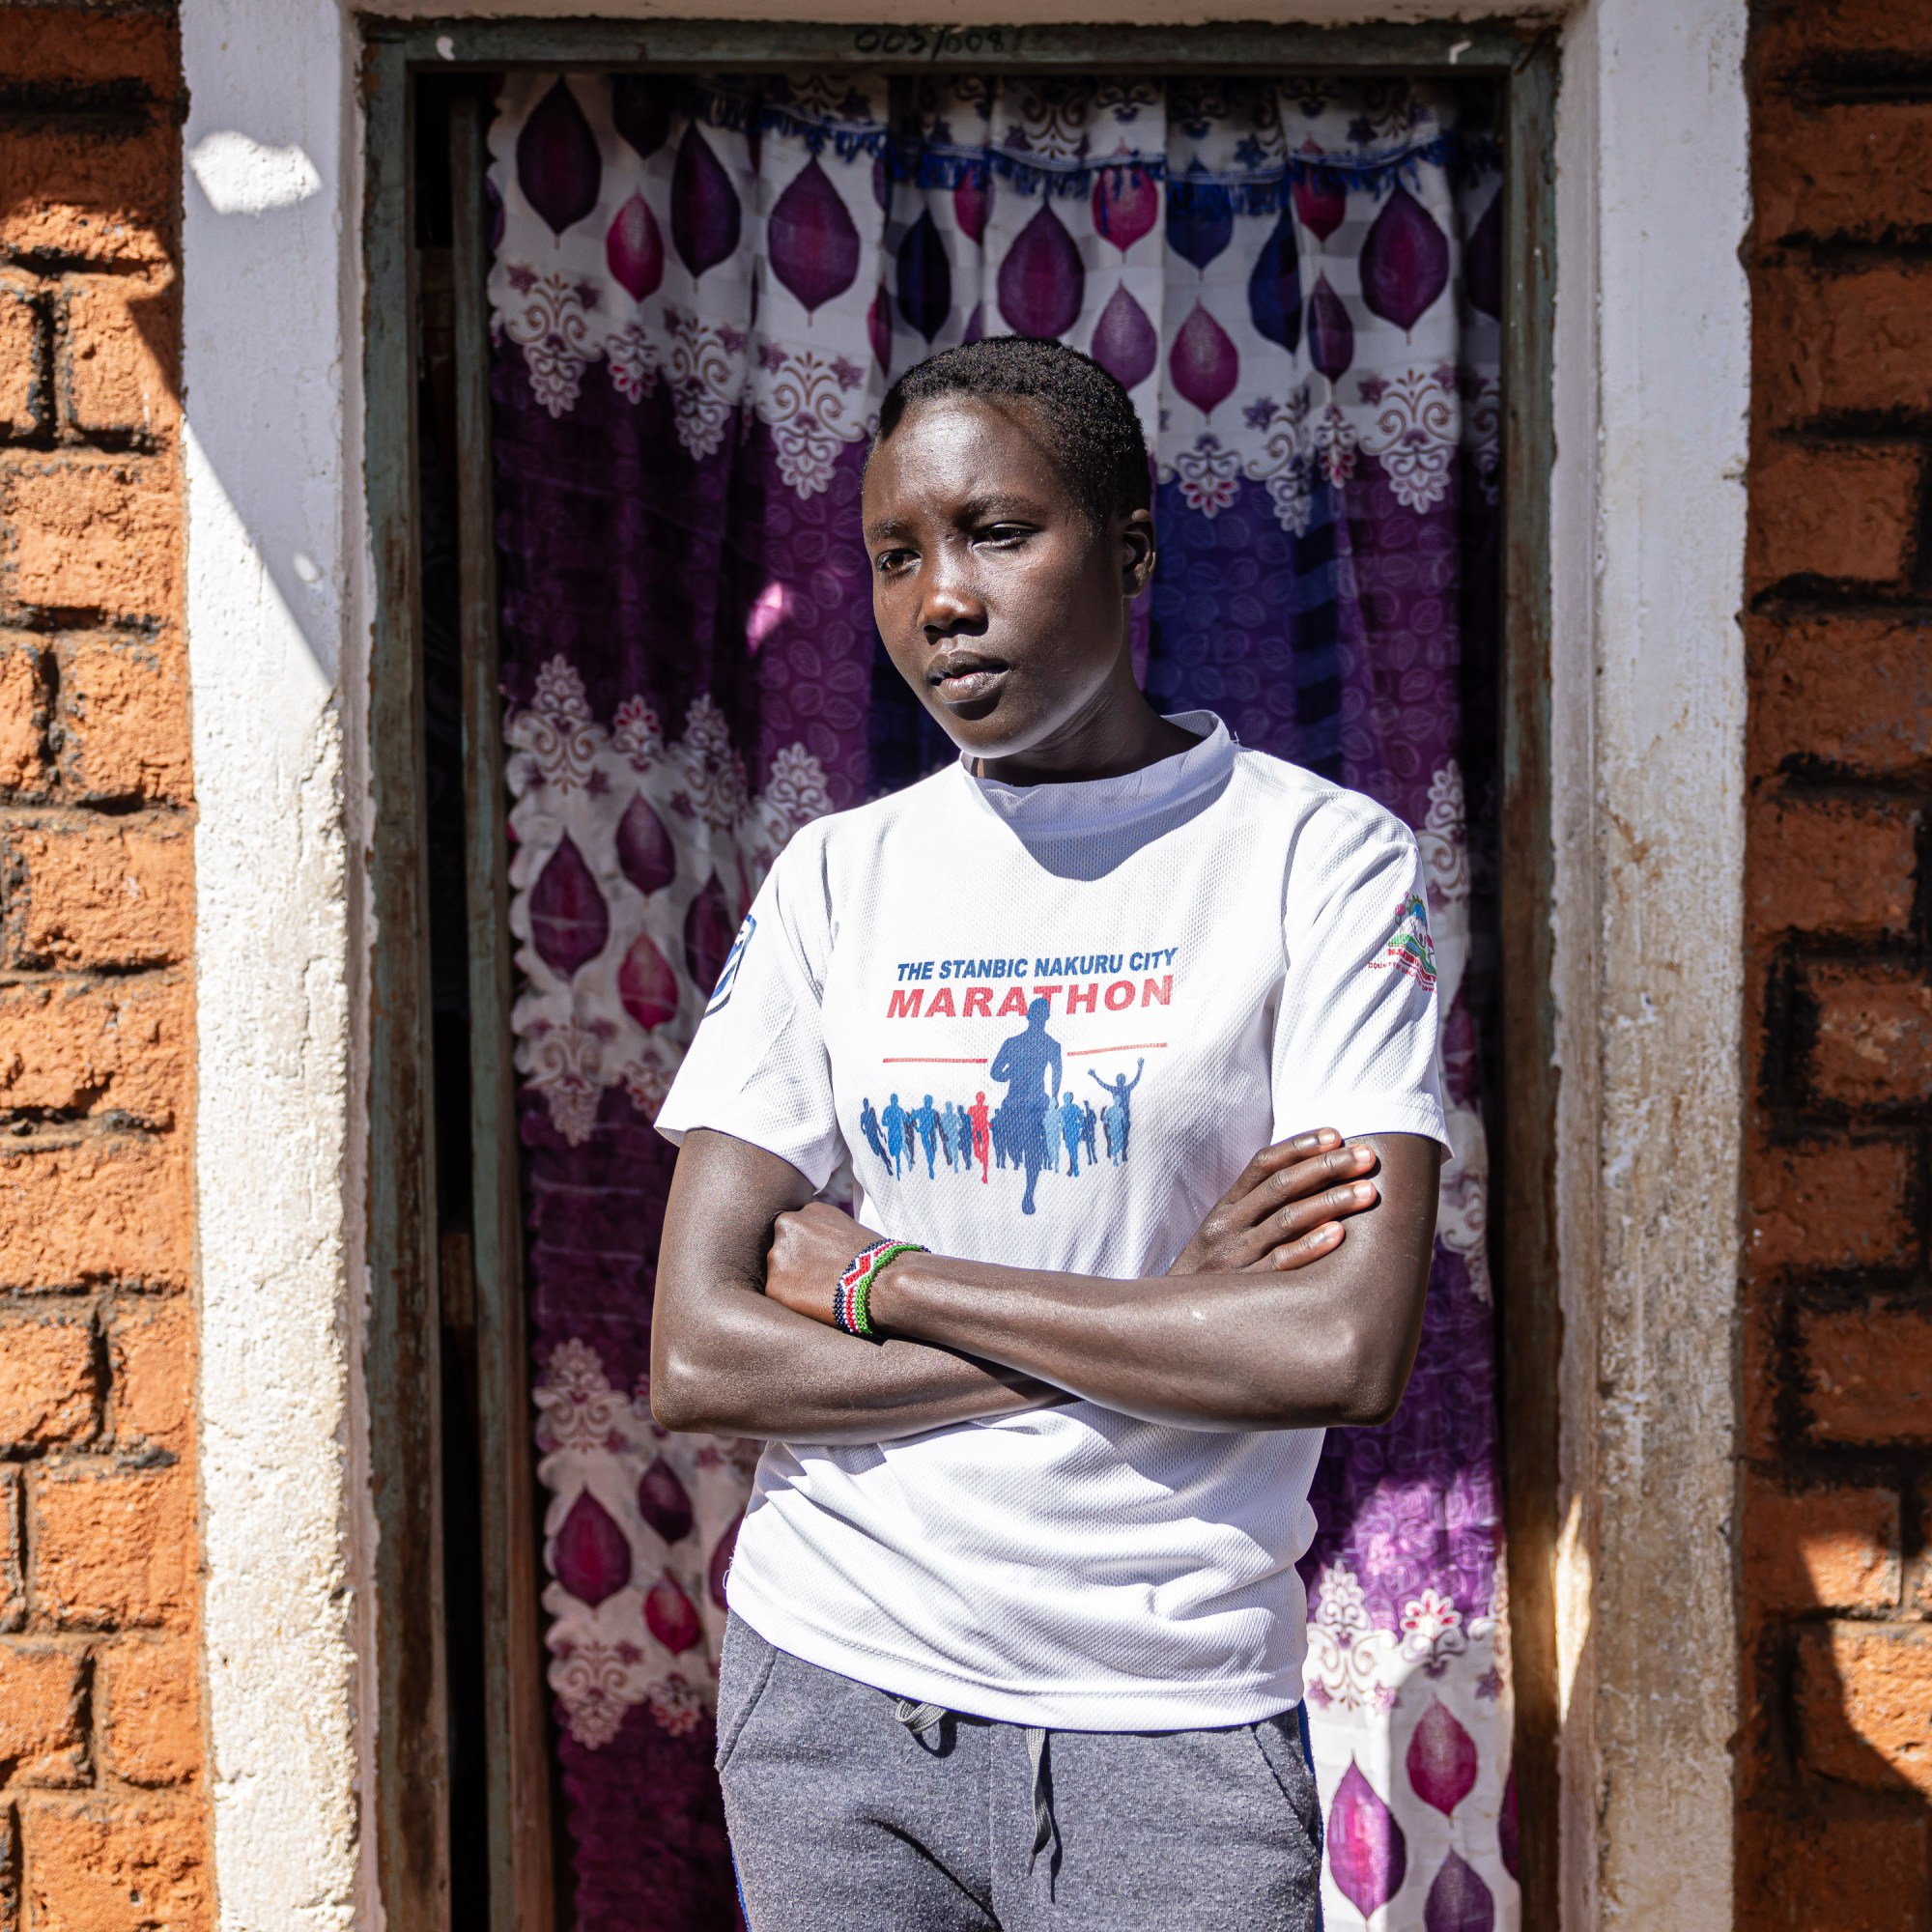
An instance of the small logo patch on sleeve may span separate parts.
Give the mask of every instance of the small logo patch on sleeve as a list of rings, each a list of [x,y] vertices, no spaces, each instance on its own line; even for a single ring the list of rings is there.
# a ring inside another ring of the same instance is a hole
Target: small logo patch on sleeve
[[[728,1002],[747,948],[755,930],[756,920],[748,912],[740,927],[721,971],[720,976],[705,1010],[707,1016],[721,1010]]]
[[[1370,963],[1370,970],[1394,970],[1412,978],[1426,991],[1433,991],[1436,982],[1436,970],[1429,928],[1426,903],[1420,895],[1411,894],[1404,897],[1393,932],[1380,955]]]

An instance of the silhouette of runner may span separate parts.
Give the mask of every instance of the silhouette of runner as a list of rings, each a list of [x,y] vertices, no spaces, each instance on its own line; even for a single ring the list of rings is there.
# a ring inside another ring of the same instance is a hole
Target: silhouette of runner
[[[889,1158],[881,1137],[878,1116],[867,1096],[862,1101],[861,1125],[865,1138],[874,1154],[883,1162]]]
[[[1096,1165],[1095,1143],[1097,1113],[1092,1102],[1085,1103],[1083,1133],[1085,1151],[1090,1167]]]
[[[898,1178],[901,1155],[906,1151],[906,1132],[908,1117],[900,1105],[897,1094],[894,1092],[882,1116],[889,1153],[895,1177]]]
[[[955,1132],[955,1107],[950,1096],[938,1116],[938,1128],[942,1152],[950,1172],[956,1167],[957,1142]]]
[[[989,1184],[990,1174],[988,1156],[991,1137],[988,1109],[983,1092],[978,1092],[973,1108],[967,1111],[966,1118],[970,1127],[971,1139],[968,1160],[969,1172],[972,1158],[977,1157],[981,1167],[982,1185]]]
[[[935,1179],[935,1159],[937,1149],[937,1119],[931,1094],[923,1095],[923,1106],[910,1117],[918,1129],[920,1141],[923,1144],[929,1179]]]
[[[1058,1107],[1050,1091],[1040,1098],[1040,1133],[1047,1170],[1059,1173],[1060,1163],[1061,1140]]]
[[[1113,1098],[1107,1109],[1110,1157],[1115,1165],[1122,1163],[1127,1157],[1131,1120],[1130,1111],[1130,1096],[1144,1073],[1145,1062],[1144,1057],[1138,1061],[1136,1074],[1130,1083],[1124,1075],[1119,1075],[1110,1083],[1091,1068],[1090,1074]]]
[[[1065,1094],[1059,1110],[1059,1124],[1068,1157],[1070,1178],[1077,1178],[1080,1171],[1080,1145],[1085,1122],[1081,1106],[1069,1090]]]
[[[1027,1029],[1002,1041],[989,1069],[989,1079],[1005,1084],[1008,1090],[995,1115],[993,1130],[1013,1164],[1025,1168],[1027,1178],[1022,1213],[1035,1213],[1035,1192],[1040,1168],[1048,1163],[1045,1128],[1046,1110],[1052,1106],[1051,1094],[1061,1087],[1062,1048],[1045,1030],[1050,1005],[1045,997],[1036,997],[1027,1008]]]

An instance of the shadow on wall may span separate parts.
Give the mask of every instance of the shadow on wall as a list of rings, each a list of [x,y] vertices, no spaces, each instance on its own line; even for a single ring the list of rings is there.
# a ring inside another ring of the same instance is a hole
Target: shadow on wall
[[[1925,1932],[1932,1923],[1932,1585],[1917,1452],[1871,1439],[1883,1433],[1889,1392],[1872,1381],[1872,1305],[1869,1285],[1808,1280],[1783,1284],[1778,1337],[1758,1336],[1758,1358],[1780,1366],[1753,1391],[1749,1430],[1761,1452],[1747,1464],[1741,1493],[1741,1712],[1736,1909],[1738,1932]],[[1802,1197],[1804,1155],[1759,1152],[1758,1184],[1778,1190],[1785,1212]],[[1909,1407],[1920,1400],[1920,1350],[1894,1350],[1889,1372]],[[1758,1229],[1776,1238],[1760,1203]]]
[[[1923,1524],[1902,1518],[1897,1471],[1835,1467],[1832,1484],[1791,1489],[1788,1464],[1780,1477],[1749,1472],[1745,1483],[1742,1567],[1744,1612],[1736,1926],[1743,1932],[1790,1927],[1814,1932],[1921,1932],[1932,1916],[1932,1625],[1897,1622],[1908,1578],[1922,1554]]]

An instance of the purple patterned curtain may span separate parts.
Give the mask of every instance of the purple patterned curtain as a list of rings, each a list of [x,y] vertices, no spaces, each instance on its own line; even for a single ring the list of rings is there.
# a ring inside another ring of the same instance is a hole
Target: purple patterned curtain
[[[1334,1433],[1317,1487],[1307,1689],[1328,1833],[1324,1893],[1331,1925],[1483,1932],[1519,1920],[1481,1091],[1494,923],[1484,859],[1493,777],[1500,174],[1479,95],[1409,82],[908,79],[849,72],[706,80],[518,72],[504,83],[491,140],[496,432],[520,999],[516,1008],[548,1576],[544,1598],[581,1927],[718,1932],[735,1918],[709,1752],[724,1569],[756,1452],[741,1441],[663,1436],[647,1411],[648,1339],[656,1246],[672,1157],[650,1124],[753,891],[794,828],[924,772],[949,750],[878,650],[857,514],[864,443],[891,376],[935,349],[993,331],[1061,336],[1096,355],[1132,392],[1156,456],[1161,565],[1136,639],[1151,691],[1169,708],[1212,707],[1239,736],[1373,793],[1416,827],[1428,867],[1457,1158],[1446,1170],[1425,1341],[1404,1410],[1386,1430]]]

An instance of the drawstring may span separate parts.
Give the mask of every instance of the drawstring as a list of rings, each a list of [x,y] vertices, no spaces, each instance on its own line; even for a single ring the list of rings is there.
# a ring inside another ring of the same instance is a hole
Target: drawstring
[[[1048,1733],[1044,1727],[1027,1726],[1024,1731],[1030,1769],[1030,1786],[1035,1829],[1027,1865],[1031,1874],[1042,1850],[1058,1843],[1057,1822],[1053,1814],[1047,1749]],[[923,1739],[924,1734],[938,1725],[949,1713],[939,1704],[899,1698],[895,1701],[894,1716],[914,1737]],[[1052,1884],[1052,1867],[1049,1863],[1049,1896]]]
[[[1031,1873],[1040,1852],[1051,1842],[1057,1843],[1057,1824],[1052,1811],[1050,1779],[1047,1762],[1047,1732],[1045,1728],[1030,1726],[1024,1732],[1030,1764],[1035,1833],[1029,1857],[1029,1869]],[[1051,1897],[1052,1868],[1049,1863],[1049,1893]]]
[[[912,1699],[900,1698],[895,1701],[894,1716],[916,1737],[923,1737],[923,1733],[939,1723],[947,1714],[945,1707],[931,1702],[915,1703]]]

